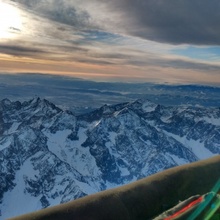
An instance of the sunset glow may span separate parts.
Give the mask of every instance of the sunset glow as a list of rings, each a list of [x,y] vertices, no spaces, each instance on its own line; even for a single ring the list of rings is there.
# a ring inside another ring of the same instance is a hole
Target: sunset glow
[[[22,27],[22,19],[18,9],[15,7],[6,3],[2,2],[0,2],[0,40],[5,39],[9,39],[14,38],[16,33],[21,31]]]
[[[0,72],[31,72],[64,74],[86,78],[102,81],[135,81],[181,83],[191,83],[220,84],[220,37],[218,20],[220,7],[218,3],[200,1],[200,9],[195,17],[193,12],[197,9],[198,5],[194,3],[187,4],[185,0],[180,8],[177,1],[167,4],[162,1],[160,5],[152,1],[112,1],[80,0],[67,1],[63,0],[40,1],[22,0],[13,1],[5,0],[0,0]],[[172,11],[172,7],[176,7],[177,12]],[[212,13],[205,17],[212,8]],[[172,20],[178,14],[178,19]],[[185,16],[186,12],[190,16]]]

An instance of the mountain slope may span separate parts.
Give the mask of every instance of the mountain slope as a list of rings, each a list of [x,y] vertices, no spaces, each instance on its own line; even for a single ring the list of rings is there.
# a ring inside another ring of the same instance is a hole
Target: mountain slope
[[[87,196],[68,203],[56,206],[14,218],[12,220],[63,220],[61,219],[70,220],[74,219],[87,220],[116,220],[151,220],[166,210],[190,197],[192,203],[192,196],[197,195],[197,197],[213,190],[212,195],[218,192],[220,188],[220,168],[220,155],[209,159],[169,169],[138,181],[113,189]],[[190,219],[196,219],[191,217],[192,211],[190,209],[192,205],[188,204],[176,215],[177,219],[189,219],[185,216],[187,215]],[[207,206],[204,212],[195,212],[199,215],[197,219],[206,219],[203,214],[207,214]],[[213,200],[211,200],[212,205],[208,205],[208,211],[213,210]],[[195,206],[199,204],[194,202]],[[156,219],[165,219],[160,217]],[[179,216],[184,213],[186,215]],[[202,208],[205,208],[204,203]]]
[[[111,106],[106,105],[90,113],[78,116],[58,108],[50,102],[37,98],[27,102],[12,102],[6,99],[1,101],[0,106],[0,186],[0,198],[2,219],[8,217],[66,202],[76,198],[137,180],[165,169],[206,158],[220,153],[220,108],[168,107],[155,104],[147,100],[140,100],[130,103],[123,103]],[[17,204],[17,197],[22,204]]]

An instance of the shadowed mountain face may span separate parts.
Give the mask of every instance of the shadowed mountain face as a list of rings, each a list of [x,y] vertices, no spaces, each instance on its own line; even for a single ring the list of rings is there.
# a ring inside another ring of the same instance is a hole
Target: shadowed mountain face
[[[47,101],[37,98],[23,103],[11,101],[6,99],[0,102],[0,197],[2,219],[62,203],[107,189],[137,180],[168,168],[211,157],[220,153],[220,108],[178,107],[165,107],[146,100],[139,100],[129,103],[123,103],[111,106],[106,105],[90,113],[76,116],[71,112],[64,111]]]
[[[72,219],[81,220],[132,220],[139,220],[152,219],[157,215],[176,204],[181,200],[184,200],[193,195],[204,194],[212,190],[214,185],[216,184],[220,176],[220,156],[217,156],[210,159],[201,161],[194,163],[173,168],[167,170],[153,175],[149,177],[121,187],[105,191],[92,195],[61,205],[39,211],[15,218],[12,220],[59,220],[63,219],[68,220]]]

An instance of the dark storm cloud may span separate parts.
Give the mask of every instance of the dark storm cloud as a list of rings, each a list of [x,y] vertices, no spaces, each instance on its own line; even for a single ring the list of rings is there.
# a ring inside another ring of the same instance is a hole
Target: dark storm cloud
[[[146,0],[139,0],[135,1],[131,0],[119,0],[121,1],[112,0],[112,5],[115,9],[125,11],[129,17],[128,19],[133,19],[133,27],[132,27],[126,31],[131,34],[155,41],[176,44],[188,43],[193,44],[220,45],[220,0]]]
[[[63,0],[40,0],[36,1],[32,0],[16,0],[19,2],[35,11],[40,13],[50,19],[79,28],[101,29],[105,29],[110,32],[126,33],[133,36],[137,36],[146,39],[161,42],[177,44],[216,45],[220,45],[220,0],[134,0],[104,0],[100,1],[96,0],[92,0],[88,1],[84,0],[79,1],[75,0],[71,1]]]

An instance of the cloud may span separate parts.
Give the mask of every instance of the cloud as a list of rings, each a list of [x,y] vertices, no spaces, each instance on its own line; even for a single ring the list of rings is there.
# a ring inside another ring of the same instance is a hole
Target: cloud
[[[31,47],[20,46],[16,45],[1,45],[0,43],[0,53],[10,55],[21,57],[38,57],[38,56],[46,53],[46,51],[39,49]]]
[[[122,10],[127,17],[127,20],[132,24],[131,28],[126,31],[132,35],[137,36],[154,41],[170,43],[175,44],[220,45],[220,28],[219,30],[220,22],[220,4],[219,0],[193,0],[195,1],[187,0],[171,0],[167,1],[161,0],[140,0],[136,1],[130,0],[122,0],[120,1],[112,0],[112,7],[116,10]]]
[[[87,11],[83,8],[79,8],[77,5],[77,1],[55,0],[39,0],[35,1],[31,0],[14,0],[17,2],[27,7],[31,10],[53,21],[54,21],[75,27],[75,28],[82,29],[86,27],[91,27],[94,25],[91,21],[91,17]]]
[[[157,64],[158,66],[166,68],[167,67],[171,67],[177,69],[186,69],[203,71],[207,72],[208,71],[220,71],[220,65],[206,63],[202,63],[197,61],[192,61],[181,59],[177,59],[173,58],[175,59],[168,59],[170,60],[164,59],[158,59],[154,61],[152,59],[152,63]]]
[[[220,0],[192,0],[171,0],[167,1],[163,0],[136,0],[138,1],[130,0],[104,0],[100,1],[96,0],[76,0],[72,1],[62,0],[41,0],[37,1],[29,0],[16,0],[19,2],[55,21],[70,25],[80,29],[96,29],[102,30],[135,36],[154,41],[173,44],[217,45],[220,45]]]
[[[220,68],[218,56],[209,56],[213,51],[204,51],[206,58],[196,55],[201,53],[201,48],[212,48],[208,46],[198,46],[202,44],[207,45],[220,45],[220,35],[220,8],[217,0],[196,0],[192,1],[186,0],[110,0],[37,0],[13,0],[13,6],[17,7],[21,16],[22,24],[20,31],[14,34],[12,38],[0,41],[0,50],[2,54],[12,55],[14,62],[17,55],[20,63],[16,63],[17,67],[23,70],[31,71],[35,64],[35,70],[45,72],[51,71],[72,73],[95,77],[95,74],[114,77],[136,78],[157,79],[166,79],[172,73],[170,78],[181,78],[188,71],[188,76],[195,79],[196,73],[201,77],[204,73],[207,80],[210,75],[219,77]],[[31,65],[27,66],[23,57],[30,58]],[[215,46],[215,50],[219,50],[219,46]],[[24,69],[21,65],[26,65]],[[189,46],[193,44],[197,46]]]

